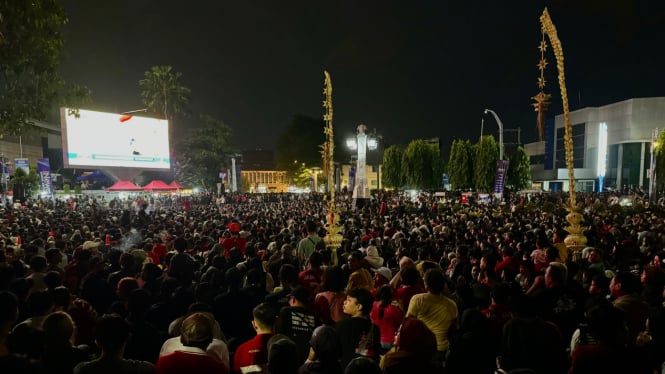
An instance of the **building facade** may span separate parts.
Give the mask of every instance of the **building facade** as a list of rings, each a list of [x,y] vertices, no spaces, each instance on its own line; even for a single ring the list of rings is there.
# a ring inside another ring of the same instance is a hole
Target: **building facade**
[[[665,97],[635,98],[599,107],[589,107],[570,112],[570,121],[572,128],[574,171],[577,191],[599,191],[602,183],[603,190],[630,187],[648,189],[649,181],[650,151],[654,129],[665,130]],[[525,149],[531,160],[531,174],[534,188],[538,188],[548,191],[568,191],[569,185],[568,170],[565,162],[564,139],[564,115],[560,114],[547,124],[545,141],[526,144]]]

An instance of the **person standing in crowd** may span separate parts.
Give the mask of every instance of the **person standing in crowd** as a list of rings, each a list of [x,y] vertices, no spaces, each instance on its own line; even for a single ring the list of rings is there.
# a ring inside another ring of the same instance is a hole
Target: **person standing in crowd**
[[[308,234],[298,242],[296,253],[298,259],[300,263],[302,268],[301,270],[304,270],[305,265],[312,253],[314,253],[316,249],[318,243],[324,239],[318,236],[317,231],[318,228],[316,223],[312,220],[307,220],[305,227]]]
[[[435,335],[437,342],[438,359],[442,362],[445,360],[445,356],[449,347],[449,337],[451,330],[457,328],[458,311],[455,301],[443,295],[445,284],[445,277],[442,271],[435,269],[430,269],[425,274],[424,282],[425,282],[426,293],[414,295],[410,301],[407,313],[407,317],[413,317],[422,321]]]
[[[268,342],[274,334],[274,330],[276,319],[276,312],[270,304],[263,303],[254,308],[253,315],[252,325],[257,334],[254,338],[242,344],[236,349],[233,361],[233,368],[232,372],[235,374],[241,374],[256,369],[260,370],[261,366],[268,364]]]
[[[309,351],[309,341],[314,330],[318,324],[315,316],[309,310],[311,296],[308,290],[301,286],[297,286],[291,292],[289,296],[289,306],[283,307],[280,312],[276,330],[277,333],[285,335],[295,342],[298,349],[298,357],[304,363]]]
[[[390,285],[383,285],[378,290],[376,296],[370,315],[371,322],[379,327],[382,352],[387,352],[393,345],[396,334],[403,319],[403,315],[399,302],[393,299],[393,293]]]
[[[341,344],[338,336],[333,327],[323,325],[316,328],[313,333],[310,342],[310,349],[308,357],[306,361],[299,370],[299,374],[342,374],[342,368],[340,364],[341,350]]]
[[[180,339],[183,346],[181,349],[167,355],[160,357],[157,362],[156,369],[156,374],[174,374],[187,372],[196,373],[223,374],[229,373],[229,368],[222,363],[206,353],[206,349],[213,339],[213,323],[210,318],[202,313],[194,313],[188,317],[182,322]]]
[[[101,350],[100,357],[94,360],[80,363],[73,370],[73,374],[149,374],[154,373],[155,368],[152,363],[145,361],[132,360],[123,358],[126,345],[130,332],[129,324],[119,315],[112,314],[108,314],[101,317],[96,326],[95,339],[96,346]]]
[[[371,293],[367,290],[363,288],[356,288],[347,292],[347,297],[344,303],[344,313],[351,317],[338,322],[335,326],[335,330],[340,338],[342,350],[342,357],[341,361],[342,367],[346,367],[351,360],[357,357],[363,356],[378,362],[381,347],[380,342],[380,331],[378,327],[372,323],[369,317],[373,304],[373,299]]]
[[[370,291],[373,287],[373,281],[372,276],[368,270],[364,267],[363,256],[359,251],[353,251],[348,257],[348,267],[351,272],[346,288],[347,295],[350,290],[357,288],[362,288]]]

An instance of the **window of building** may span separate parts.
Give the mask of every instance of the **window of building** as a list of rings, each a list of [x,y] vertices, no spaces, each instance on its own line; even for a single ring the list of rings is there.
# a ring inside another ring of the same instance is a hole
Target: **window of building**
[[[573,156],[573,168],[584,168],[585,139],[586,127],[585,123],[572,125]],[[556,130],[556,168],[566,168],[565,148],[564,144],[565,134],[565,128],[563,127]]]

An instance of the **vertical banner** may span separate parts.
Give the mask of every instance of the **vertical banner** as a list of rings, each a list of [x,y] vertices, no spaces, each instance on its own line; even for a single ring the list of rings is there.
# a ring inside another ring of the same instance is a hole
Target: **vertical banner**
[[[349,169],[349,183],[348,190],[353,192],[355,184],[355,180],[356,170],[354,166],[351,166]]]
[[[29,159],[25,158],[17,158],[15,159],[14,160],[15,166],[15,170],[22,169],[25,173],[28,176],[30,172],[29,167]]]
[[[40,188],[44,193],[48,193],[49,197],[53,192],[52,175],[51,177],[50,163],[48,158],[37,159],[37,170],[39,175],[40,181]]]
[[[506,177],[509,164],[509,160],[497,160],[497,168],[495,177],[494,194],[501,196],[503,192]]]

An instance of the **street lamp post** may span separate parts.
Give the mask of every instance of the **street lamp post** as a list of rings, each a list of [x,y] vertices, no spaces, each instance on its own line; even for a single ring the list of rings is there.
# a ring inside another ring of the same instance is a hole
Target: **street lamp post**
[[[497,114],[492,110],[488,109],[485,109],[484,112],[485,114],[490,113],[492,114],[496,121],[498,125],[499,129],[499,145],[500,151],[499,156],[499,160],[503,160],[503,125]]]

